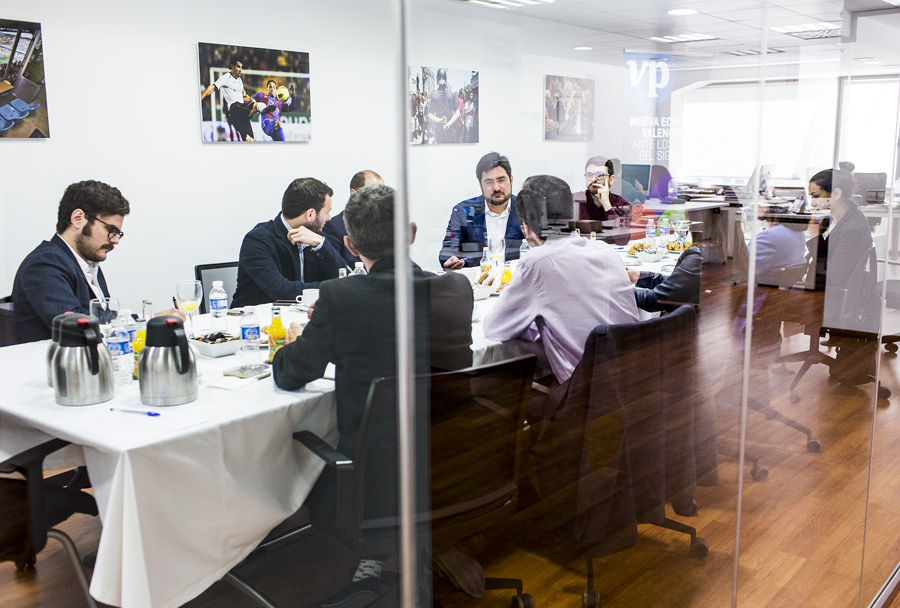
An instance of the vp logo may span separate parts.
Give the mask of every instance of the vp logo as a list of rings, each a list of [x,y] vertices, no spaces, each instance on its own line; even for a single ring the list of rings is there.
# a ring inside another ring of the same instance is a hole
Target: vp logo
[[[626,62],[629,73],[630,83],[632,87],[636,89],[642,86],[643,81],[646,77],[647,95],[651,98],[658,98],[658,91],[665,88],[669,85],[671,77],[668,63],[664,61],[648,60],[644,60],[640,61],[640,68],[637,60],[631,59]]]

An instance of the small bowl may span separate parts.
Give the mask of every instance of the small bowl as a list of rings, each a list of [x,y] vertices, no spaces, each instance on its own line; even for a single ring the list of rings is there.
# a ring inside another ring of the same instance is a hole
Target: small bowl
[[[473,287],[473,292],[474,300],[477,301],[483,300],[488,298],[494,290],[494,287],[477,285]]]
[[[638,259],[642,262],[656,262],[663,258],[665,254],[665,250],[657,249],[656,251],[650,250],[641,250],[636,253]]]
[[[225,342],[213,343],[202,341],[192,338],[190,342],[198,353],[208,357],[216,358],[234,354],[240,350],[241,346],[241,340],[235,337]]]

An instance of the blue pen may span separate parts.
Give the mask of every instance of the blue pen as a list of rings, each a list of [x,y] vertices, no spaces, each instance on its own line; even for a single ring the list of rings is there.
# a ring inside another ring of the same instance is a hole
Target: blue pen
[[[108,411],[112,411],[126,413],[130,413],[149,416],[152,417],[157,417],[161,415],[161,414],[157,412],[153,412],[137,410],[110,407]]]

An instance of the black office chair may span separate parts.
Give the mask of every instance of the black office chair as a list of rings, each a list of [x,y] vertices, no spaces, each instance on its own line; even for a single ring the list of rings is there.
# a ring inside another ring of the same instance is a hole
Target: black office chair
[[[614,553],[633,546],[638,541],[637,524],[646,522],[691,536],[690,554],[698,559],[707,556],[708,546],[693,527],[666,517],[665,504],[671,503],[676,515],[691,516],[698,512],[694,497],[697,484],[716,484],[717,469],[716,454],[717,437],[715,415],[698,386],[696,369],[697,353],[697,312],[692,306],[682,306],[670,314],[635,323],[596,327],[587,338],[583,355],[558,402],[546,408],[534,449],[542,519],[551,528],[553,538],[571,548],[583,548],[595,556]],[[592,586],[593,561],[588,557],[589,584],[583,595],[583,606],[598,606],[600,594]]]
[[[779,357],[777,363],[803,362],[790,385],[792,403],[799,401],[800,396],[796,389],[802,379],[813,364],[823,364],[832,369],[831,376],[839,382],[854,385],[877,381],[874,375],[874,360],[877,355],[878,329],[878,317],[880,313],[880,292],[877,282],[877,264],[875,248],[871,247],[867,255],[858,260],[850,275],[853,285],[826,285],[824,317],[806,324],[805,333],[810,337],[807,350]],[[833,357],[819,350],[822,344],[829,346],[837,346],[847,350]],[[877,398],[888,399],[892,391],[878,383],[876,387]],[[850,368],[853,372],[849,375],[834,373],[836,368]],[[881,342],[889,345],[897,340],[892,336],[883,336]]]
[[[203,297],[200,304],[200,314],[204,314],[208,312],[208,296],[211,289],[213,281],[219,280],[223,282],[223,287],[228,297],[228,306],[230,307],[237,282],[238,262],[230,262],[206,264],[202,264],[194,266],[195,279],[201,282],[202,285]]]
[[[435,553],[507,519],[517,510],[520,472],[524,453],[524,414],[535,367],[534,354],[480,367],[417,377],[417,514],[418,538],[424,562],[429,537]],[[396,398],[396,378],[381,378],[372,381],[353,459],[343,454],[309,431],[294,432],[294,438],[327,463],[324,475],[333,474],[336,480],[337,508],[332,533],[359,557],[396,554],[399,534],[397,479]],[[523,592],[521,579],[485,578],[485,589],[516,589],[513,606],[528,608],[534,606],[530,595]],[[275,605],[247,581],[230,580],[265,607]],[[388,589],[374,605],[398,605],[397,589]]]
[[[37,554],[44,548],[48,537],[55,538],[63,545],[72,563],[87,604],[95,608],[96,604],[89,592],[89,586],[75,544],[66,533],[53,527],[67,519],[75,513],[97,515],[98,511],[93,496],[80,490],[86,485],[86,480],[82,479],[83,469],[78,469],[43,479],[43,461],[46,456],[66,446],[68,442],[58,439],[53,439],[10,458],[0,464],[0,473],[22,475],[25,479],[0,477],[0,561],[13,561],[19,571],[35,567]]]
[[[14,310],[14,305],[11,295],[0,299],[0,347],[14,345],[19,343],[15,335]]]

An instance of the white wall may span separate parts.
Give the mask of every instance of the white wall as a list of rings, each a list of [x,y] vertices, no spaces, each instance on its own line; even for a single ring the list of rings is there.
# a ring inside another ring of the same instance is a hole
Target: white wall
[[[123,228],[127,235],[103,265],[113,293],[135,310],[142,298],[150,298],[159,309],[171,301],[176,279],[192,278],[194,264],[237,259],[242,236],[255,224],[276,215],[284,187],[295,177],[311,175],[327,181],[335,190],[335,211],[344,208],[350,176],[361,167],[378,170],[390,185],[398,179],[402,127],[396,120],[396,38],[388,0],[347,0],[327,3],[301,0],[262,11],[233,0],[139,3],[47,0],[5,11],[2,17],[42,22],[51,139],[0,141],[0,296],[10,293],[17,264],[39,241],[52,236],[59,198],[68,183],[95,178],[118,186],[133,206]],[[423,6],[415,11],[411,63],[481,70],[481,144],[419,147],[410,149],[412,218],[420,225],[420,236],[411,254],[426,268],[434,268],[450,208],[455,202],[479,193],[473,170],[479,156],[494,149],[510,156],[517,187],[526,176],[538,173],[557,174],[580,188],[584,159],[596,153],[618,154],[621,144],[619,74],[618,68],[528,54],[527,40],[536,28],[535,22],[487,23],[473,17],[433,13]],[[197,41],[224,43],[310,52],[313,137],[310,144],[205,145],[200,143]],[[542,142],[542,92],[545,73],[594,78],[600,87],[611,82],[612,96],[598,95],[594,143]]]
[[[58,201],[67,184],[92,177],[118,186],[131,203],[132,212],[125,222],[126,237],[103,265],[112,291],[135,309],[142,298],[151,298],[157,308],[170,303],[177,278],[193,278],[194,264],[237,259],[242,236],[256,223],[276,216],[284,188],[294,177],[313,175],[331,184],[342,207],[351,175],[360,168],[374,165],[390,182],[398,173],[398,129],[390,91],[398,77],[393,48],[386,41],[395,39],[386,0],[281,3],[264,10],[237,1],[76,2],[49,0],[6,8],[2,17],[42,22],[51,139],[0,141],[0,292],[10,293],[17,265],[30,249],[53,234]],[[201,143],[197,41],[226,43],[310,52],[313,141],[309,144],[205,145]]]

